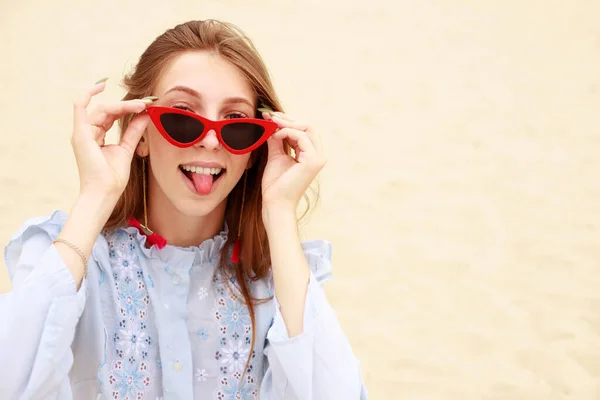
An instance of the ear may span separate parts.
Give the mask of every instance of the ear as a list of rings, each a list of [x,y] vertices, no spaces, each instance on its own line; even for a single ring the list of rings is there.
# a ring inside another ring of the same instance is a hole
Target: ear
[[[149,153],[149,149],[148,142],[146,138],[147,134],[147,132],[145,132],[140,140],[137,147],[136,148],[136,155],[143,158],[143,157],[147,157]]]

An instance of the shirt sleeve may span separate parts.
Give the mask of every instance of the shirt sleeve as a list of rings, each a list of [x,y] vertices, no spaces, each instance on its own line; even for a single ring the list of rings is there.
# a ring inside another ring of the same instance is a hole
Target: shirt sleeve
[[[77,323],[83,311],[86,295],[87,280],[83,281],[78,292],[72,276],[52,242],[58,235],[67,216],[55,212],[51,217],[28,220],[5,248],[5,261],[12,284],[12,290],[0,296],[0,361],[0,392],[5,399],[71,398],[68,374],[73,362],[71,347]]]
[[[322,284],[331,278],[331,246],[328,242],[320,240],[303,243],[304,252],[311,270],[310,280],[307,291],[304,313],[303,333],[290,339],[276,298],[274,295],[275,314],[273,323],[267,334],[265,352],[268,362],[268,367],[261,388],[261,399],[278,400],[319,400],[324,399],[367,400],[367,391],[361,375],[359,362],[353,353],[350,345],[335,315],[334,311],[326,299]]]

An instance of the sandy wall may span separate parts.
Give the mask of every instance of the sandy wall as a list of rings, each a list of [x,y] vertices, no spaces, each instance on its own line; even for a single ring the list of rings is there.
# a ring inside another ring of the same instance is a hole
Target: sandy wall
[[[598,1],[516,0],[328,1],[186,1],[20,2],[4,0],[0,4],[0,109],[3,134],[0,149],[0,241],[4,246],[26,218],[69,208],[77,193],[77,175],[70,147],[71,101],[80,89],[107,75],[111,78],[103,99],[117,99],[122,93],[117,82],[153,38],[171,25],[190,19],[220,18],[236,23],[252,37],[269,66],[288,112],[321,128],[330,160],[321,177],[322,199],[304,230],[306,238],[327,238],[334,244],[334,279],[328,286],[328,295],[363,366],[363,373],[373,399],[600,399],[600,30]],[[10,288],[2,267],[0,288]]]

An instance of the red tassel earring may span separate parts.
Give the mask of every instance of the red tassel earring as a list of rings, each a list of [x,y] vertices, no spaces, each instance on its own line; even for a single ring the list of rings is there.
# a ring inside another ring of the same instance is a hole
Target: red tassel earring
[[[248,172],[244,172],[244,178],[242,198],[241,204],[240,213],[238,224],[237,236],[233,248],[231,258],[231,263],[235,263],[239,262],[241,251],[241,242],[240,238],[242,225],[242,220],[246,189],[247,173]]]

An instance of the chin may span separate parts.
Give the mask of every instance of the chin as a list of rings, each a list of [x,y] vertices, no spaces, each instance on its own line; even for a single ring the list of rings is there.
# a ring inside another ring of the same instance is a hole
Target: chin
[[[208,199],[187,199],[184,201],[179,201],[176,207],[180,213],[188,217],[193,218],[207,217],[213,213],[221,210],[225,211],[226,202],[227,198],[220,201]]]

